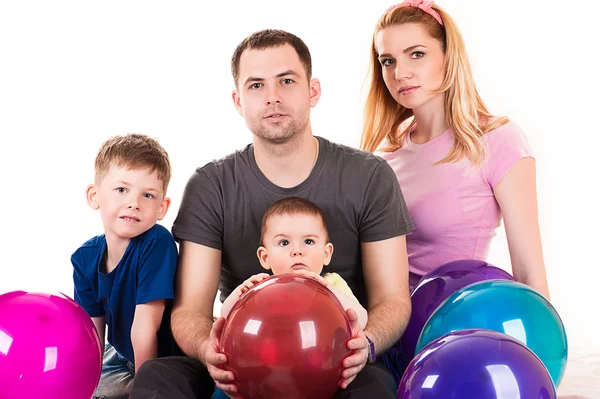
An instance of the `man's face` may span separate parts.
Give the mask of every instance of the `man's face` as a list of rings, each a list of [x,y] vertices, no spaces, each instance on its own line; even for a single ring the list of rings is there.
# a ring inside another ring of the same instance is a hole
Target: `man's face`
[[[257,137],[274,144],[286,143],[292,138],[309,130],[310,108],[316,105],[320,96],[320,86],[318,80],[312,79],[309,83],[304,66],[293,47],[287,44],[281,46],[260,50],[248,49],[243,52],[240,58],[239,68],[238,87],[233,93],[234,103],[239,113],[243,116],[248,127]]]

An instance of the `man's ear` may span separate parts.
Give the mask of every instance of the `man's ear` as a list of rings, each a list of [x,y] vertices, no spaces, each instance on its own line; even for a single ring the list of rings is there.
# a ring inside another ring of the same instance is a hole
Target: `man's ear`
[[[86,197],[88,205],[88,206],[94,210],[98,210],[99,209],[99,205],[97,201],[97,194],[98,189],[96,185],[95,184],[91,184],[87,186],[86,191]]]
[[[318,79],[314,78],[312,79],[311,79],[309,83],[310,97],[310,106],[314,108],[317,104],[320,98],[321,94],[321,89],[320,82]]]
[[[260,246],[257,251],[257,255],[260,262],[263,268],[267,270],[270,270],[271,268],[268,262],[268,253],[267,249],[263,246]]]
[[[240,115],[243,116],[242,108],[241,103],[240,94],[239,96],[239,92],[237,89],[232,91],[232,99],[235,107]]]

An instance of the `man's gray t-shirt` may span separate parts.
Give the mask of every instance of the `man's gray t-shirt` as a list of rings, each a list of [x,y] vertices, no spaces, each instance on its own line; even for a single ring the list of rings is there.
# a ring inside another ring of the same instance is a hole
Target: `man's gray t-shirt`
[[[296,187],[282,188],[273,184],[265,177],[256,164],[252,145],[248,145],[245,149],[197,169],[188,181],[172,231],[178,241],[190,241],[222,251],[222,262],[220,288],[222,301],[240,284],[251,275],[264,272],[255,253],[260,245],[260,233],[262,218],[267,208],[280,199],[292,196],[308,199],[320,207],[324,212],[334,250],[330,265],[324,268],[323,273],[336,272],[346,281],[361,304],[367,308],[367,303],[362,266],[360,243],[379,241],[406,234],[415,229],[395,175],[385,160],[369,153],[345,146],[317,137],[319,144],[318,158],[308,178]]]

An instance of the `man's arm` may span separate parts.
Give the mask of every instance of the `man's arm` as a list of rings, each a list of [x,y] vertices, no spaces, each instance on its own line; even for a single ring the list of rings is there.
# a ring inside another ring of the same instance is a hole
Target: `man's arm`
[[[171,318],[171,326],[174,337],[178,345],[187,355],[198,359],[205,364],[204,356],[213,322],[213,307],[219,283],[222,251],[188,241],[181,241],[179,262],[176,280],[176,293]]]
[[[364,367],[368,358],[368,346],[365,334],[373,341],[377,353],[382,353],[395,343],[400,337],[407,325],[410,317],[411,307],[408,278],[408,263],[405,236],[399,236],[375,242],[361,243],[363,269],[368,298],[368,318],[367,325],[364,331],[359,328],[358,315],[351,309],[347,310],[353,332],[353,338],[348,341],[348,348],[354,350],[352,354],[344,359],[340,386],[343,390],[354,380],[356,376]]]
[[[374,242],[361,243],[363,268],[364,275],[368,298],[368,322],[364,333],[374,342],[377,353],[381,353],[397,342],[407,325],[410,317],[411,309],[411,303],[408,276],[408,262],[405,236],[399,236],[390,239]]]
[[[140,304],[136,306],[131,332],[131,338],[134,355],[134,363],[137,371],[145,361],[155,359],[158,352],[158,341],[157,334],[161,324],[165,306],[165,300],[155,300],[144,304]]]
[[[182,241],[180,245],[180,252],[179,263],[176,281],[176,292],[174,304],[171,316],[171,326],[174,337],[180,348],[189,356],[199,359],[207,368],[217,387],[228,393],[237,392],[237,388],[234,384],[234,376],[232,372],[221,369],[219,365],[227,361],[226,356],[218,352],[218,340],[224,326],[224,318],[219,318],[213,323],[213,307],[220,277],[221,259],[221,251],[188,241]]]

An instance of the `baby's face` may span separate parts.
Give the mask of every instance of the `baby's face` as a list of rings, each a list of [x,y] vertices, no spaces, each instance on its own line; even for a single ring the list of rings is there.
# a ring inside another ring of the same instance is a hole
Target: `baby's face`
[[[263,265],[271,269],[275,275],[282,274],[298,270],[307,270],[320,274],[324,265],[329,264],[333,249],[332,244],[328,243],[326,232],[320,218],[310,215],[302,214],[289,215],[274,215],[268,221],[263,243],[266,250],[262,259]]]

